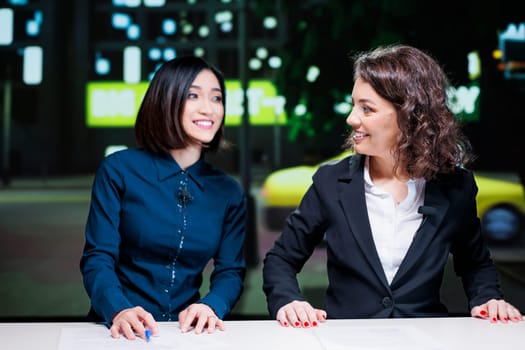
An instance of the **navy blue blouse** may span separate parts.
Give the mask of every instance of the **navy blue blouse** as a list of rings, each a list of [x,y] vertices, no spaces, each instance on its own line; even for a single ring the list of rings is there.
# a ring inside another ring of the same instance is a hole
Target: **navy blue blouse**
[[[192,303],[199,302],[209,305],[221,319],[230,312],[242,292],[246,266],[243,255],[243,245],[245,234],[246,197],[239,183],[202,159],[184,171],[170,155],[156,155],[144,150],[130,149],[114,153],[105,158],[96,173],[93,185],[91,203],[86,226],[84,251],[80,263],[85,288],[90,298],[93,311],[109,325],[116,313],[126,308],[141,306],[153,315],[157,321],[177,320],[179,312]],[[209,261],[213,259],[213,271],[210,278],[210,291],[202,298],[199,293],[202,282],[202,273]]]

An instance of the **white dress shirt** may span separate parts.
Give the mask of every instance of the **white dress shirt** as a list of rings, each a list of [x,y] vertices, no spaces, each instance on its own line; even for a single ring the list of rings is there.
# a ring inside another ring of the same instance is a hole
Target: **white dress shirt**
[[[408,189],[408,195],[402,202],[396,205],[394,198],[387,192],[375,186],[370,177],[367,158],[364,169],[365,191],[366,203],[374,242],[386,277],[389,284],[391,283],[408,250],[417,230],[421,224],[423,215],[418,212],[418,208],[424,204],[425,179],[409,179],[407,183]]]

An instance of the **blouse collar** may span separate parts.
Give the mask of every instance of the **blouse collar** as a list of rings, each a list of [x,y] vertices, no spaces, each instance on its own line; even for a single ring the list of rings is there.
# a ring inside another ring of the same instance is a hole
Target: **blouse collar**
[[[161,181],[165,180],[174,176],[184,173],[190,178],[198,185],[202,188],[204,185],[204,178],[203,176],[206,168],[205,165],[204,157],[202,157],[195,163],[189,167],[185,170],[183,170],[171,155],[166,153],[154,155],[154,161],[156,166],[159,179]]]

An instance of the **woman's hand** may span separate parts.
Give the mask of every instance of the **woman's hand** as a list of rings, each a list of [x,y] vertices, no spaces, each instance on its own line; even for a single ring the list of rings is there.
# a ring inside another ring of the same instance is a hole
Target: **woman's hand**
[[[523,320],[522,314],[519,310],[509,303],[504,300],[491,299],[487,303],[477,306],[473,307],[471,311],[471,316],[486,319],[488,319],[492,322],[497,322],[498,319],[505,323],[510,320],[514,322],[518,322]]]
[[[139,306],[133,308],[125,309],[116,314],[112,321],[112,324],[110,328],[111,336],[114,338],[119,338],[122,333],[126,339],[134,340],[137,334],[142,339],[146,340],[146,329],[150,330],[152,335],[158,334],[158,331],[156,323],[152,315],[141,307]]]
[[[325,322],[327,317],[326,311],[313,308],[308,302],[302,301],[294,301],[281,307],[277,313],[276,318],[280,323],[283,326],[287,327],[291,325],[293,327],[304,327],[306,328],[312,326],[314,327],[318,325],[318,322]]]
[[[191,326],[194,326],[194,332],[198,334],[202,333],[203,329],[207,328],[208,333],[213,333],[217,327],[222,331],[225,331],[224,321],[218,318],[212,308],[205,304],[201,303],[196,303],[190,305],[184,310],[179,313],[179,323],[182,333],[187,332]]]

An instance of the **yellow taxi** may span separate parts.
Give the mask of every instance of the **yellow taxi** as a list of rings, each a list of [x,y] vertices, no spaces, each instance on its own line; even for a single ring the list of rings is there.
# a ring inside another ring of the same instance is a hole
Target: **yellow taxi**
[[[482,229],[487,238],[493,241],[510,241],[516,239],[523,232],[525,213],[525,195],[523,186],[518,180],[507,179],[502,176],[484,174],[480,172],[475,172],[475,177],[478,187],[477,203],[478,213],[482,223]],[[287,216],[297,207],[302,197],[311,183],[313,174],[321,164],[346,157],[350,153],[345,152],[316,165],[303,165],[280,169],[271,173],[264,179],[261,191],[263,214],[263,223],[269,231],[279,231],[283,226]]]

